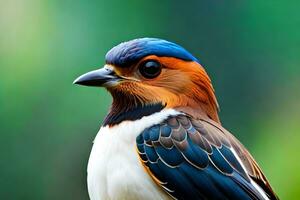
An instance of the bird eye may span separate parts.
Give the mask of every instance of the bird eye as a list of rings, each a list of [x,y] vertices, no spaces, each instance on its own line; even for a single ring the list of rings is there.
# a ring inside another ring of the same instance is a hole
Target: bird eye
[[[139,67],[139,70],[142,76],[146,77],[144,78],[149,78],[149,79],[157,77],[161,72],[161,64],[159,62],[152,60],[148,60],[146,61],[141,63]]]

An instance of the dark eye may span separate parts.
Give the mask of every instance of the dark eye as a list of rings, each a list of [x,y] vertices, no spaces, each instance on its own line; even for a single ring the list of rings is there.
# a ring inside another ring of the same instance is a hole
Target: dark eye
[[[149,78],[149,79],[157,77],[161,72],[161,64],[159,62],[152,60],[147,60],[149,61],[142,62],[139,67],[139,70],[142,76],[146,77],[144,78]]]

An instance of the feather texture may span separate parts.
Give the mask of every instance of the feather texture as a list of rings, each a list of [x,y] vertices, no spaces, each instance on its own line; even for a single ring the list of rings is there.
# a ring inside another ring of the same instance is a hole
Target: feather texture
[[[140,38],[136,39],[130,41],[121,43],[110,50],[106,55],[106,63],[116,65],[120,67],[128,67],[135,62],[139,61],[142,58],[149,55],[165,56],[177,58],[188,61],[194,61],[199,62],[195,57],[182,47],[174,43],[165,40],[154,38]]]
[[[155,181],[168,193],[176,199],[256,199],[277,199],[268,182],[247,150],[228,132],[218,124],[212,121],[200,119],[196,120],[189,116],[183,115],[170,117],[162,123],[153,126],[144,130],[136,139],[138,152],[144,167],[155,177]],[[265,185],[261,186],[262,182]]]

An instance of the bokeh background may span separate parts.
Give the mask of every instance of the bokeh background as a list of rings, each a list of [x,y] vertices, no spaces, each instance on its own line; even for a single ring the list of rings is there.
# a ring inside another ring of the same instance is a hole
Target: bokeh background
[[[292,200],[300,198],[300,66],[300,3],[296,0],[287,1],[255,0],[203,1],[195,0],[186,2],[179,0],[157,1],[113,1],[43,0],[0,0],[0,164],[0,198],[8,200],[39,200],[68,199],[77,200],[88,199],[86,184],[86,167],[93,140],[112,99],[105,90],[96,88],[78,87],[71,83],[78,75],[104,65],[104,54],[112,47],[122,41],[144,36],[164,38],[179,43],[195,55],[206,68],[213,81],[221,109],[220,116],[224,126],[236,135],[252,153],[266,174],[275,190],[282,199]]]

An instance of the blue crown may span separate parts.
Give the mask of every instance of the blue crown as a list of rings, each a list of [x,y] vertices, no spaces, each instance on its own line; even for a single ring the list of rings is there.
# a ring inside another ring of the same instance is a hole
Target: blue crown
[[[141,39],[136,39],[126,42],[124,42],[112,48],[106,55],[105,60],[106,58],[106,63],[116,65],[120,67],[125,67],[129,66],[135,62],[146,56],[150,55],[154,55],[162,57],[164,56],[169,57],[173,57],[188,61],[194,61],[199,62],[195,57],[182,47],[174,43],[165,40],[154,38],[139,38]]]

